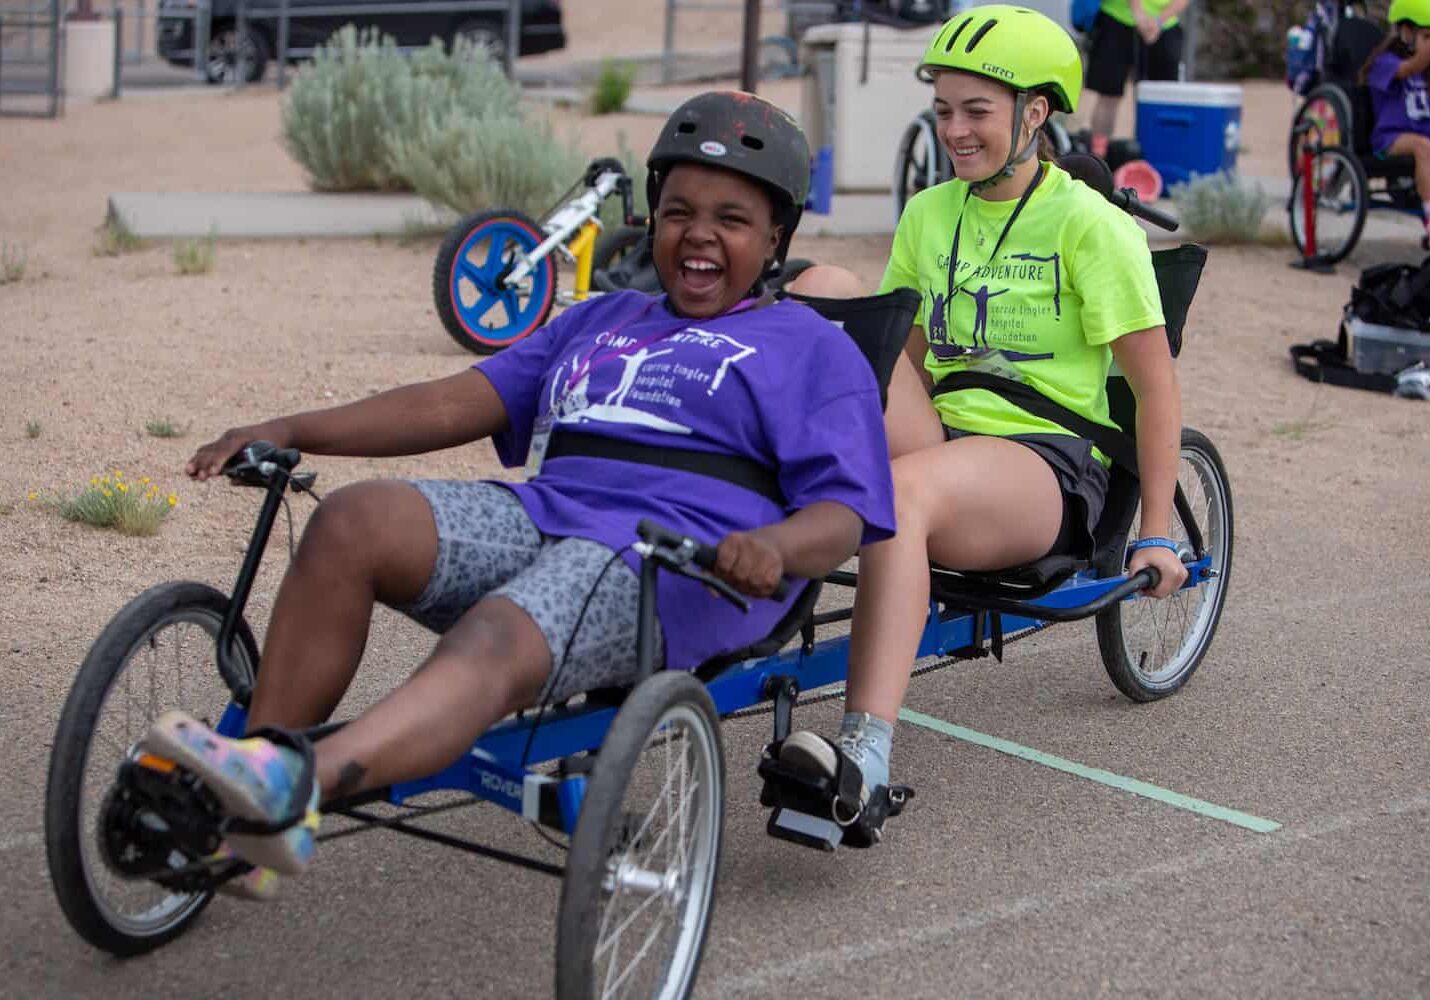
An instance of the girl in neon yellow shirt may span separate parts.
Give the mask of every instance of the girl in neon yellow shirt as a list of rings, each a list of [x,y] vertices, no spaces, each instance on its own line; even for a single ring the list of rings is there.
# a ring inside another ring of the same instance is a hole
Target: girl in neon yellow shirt
[[[893,461],[897,535],[861,549],[844,720],[835,742],[807,732],[792,734],[780,751],[784,762],[832,776],[841,754],[861,770],[866,794],[887,782],[892,726],[905,694],[929,603],[929,560],[959,570],[996,570],[1028,563],[1053,552],[1088,554],[1107,485],[1106,459],[1088,442],[984,389],[963,389],[929,398],[934,382],[952,372],[974,370],[1018,380],[1093,421],[1110,424],[1104,381],[1115,358],[1137,398],[1137,456],[1143,494],[1138,545],[1127,571],[1153,565],[1161,577],[1151,596],[1165,597],[1183,584],[1187,572],[1168,541],[1182,430],[1180,397],[1145,235],[1128,216],[1037,153],[1039,129],[1052,110],[1075,111],[1083,83],[1079,51],[1065,30],[1040,13],[1011,5],[980,6],[949,20],[925,53],[919,74],[932,82],[940,138],[952,159],[957,178],[914,196],[899,223],[882,288],[913,287],[924,299],[889,390],[886,424]],[[837,295],[827,268],[806,273],[793,291]]]

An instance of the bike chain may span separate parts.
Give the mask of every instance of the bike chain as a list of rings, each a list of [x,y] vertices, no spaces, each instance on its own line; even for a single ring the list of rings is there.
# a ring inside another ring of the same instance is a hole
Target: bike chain
[[[970,657],[950,656],[936,662],[914,670],[910,675],[911,679],[948,667],[956,663],[967,661]],[[758,716],[773,713],[775,705],[772,701],[768,703],[736,711],[722,717],[727,720]],[[838,689],[822,694],[797,700],[797,706],[811,705],[843,697],[846,692],[842,684]],[[1043,623],[1020,632],[1014,636],[1003,640],[1003,646],[1006,647],[1047,629],[1053,623]]]

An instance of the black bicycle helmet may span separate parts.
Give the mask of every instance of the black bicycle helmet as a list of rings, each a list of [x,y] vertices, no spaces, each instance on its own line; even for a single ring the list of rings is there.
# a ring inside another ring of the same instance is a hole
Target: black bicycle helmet
[[[802,131],[788,114],[759,96],[739,91],[717,91],[704,93],[685,102],[667,119],[647,161],[647,194],[653,217],[665,179],[674,165],[687,161],[737,172],[764,185],[775,201],[774,222],[784,227],[773,264],[783,263],[810,188],[810,148]]]

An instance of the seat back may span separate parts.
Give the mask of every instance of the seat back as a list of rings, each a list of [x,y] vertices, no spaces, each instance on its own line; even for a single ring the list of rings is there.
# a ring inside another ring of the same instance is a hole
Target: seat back
[[[1385,30],[1376,22],[1361,16],[1347,16],[1339,19],[1333,27],[1328,41],[1323,72],[1323,81],[1343,86],[1358,85],[1361,70],[1373,51],[1385,37]]]
[[[895,363],[905,344],[920,302],[920,295],[911,289],[898,289],[888,293],[852,299],[825,299],[785,293],[790,298],[806,304],[843,329],[855,342],[874,372],[882,400],[886,399],[888,385]],[[696,676],[707,681],[730,665],[749,659],[774,654],[798,633],[813,613],[821,588],[821,580],[805,581],[801,593],[767,637],[753,645],[712,658],[696,669]]]

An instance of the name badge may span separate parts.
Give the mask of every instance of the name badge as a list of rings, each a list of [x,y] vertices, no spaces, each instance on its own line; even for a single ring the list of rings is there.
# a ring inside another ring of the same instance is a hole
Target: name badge
[[[549,413],[537,418],[534,424],[528,455],[525,467],[525,474],[528,479],[535,478],[539,473],[550,442],[551,435],[555,425],[555,418]]]

